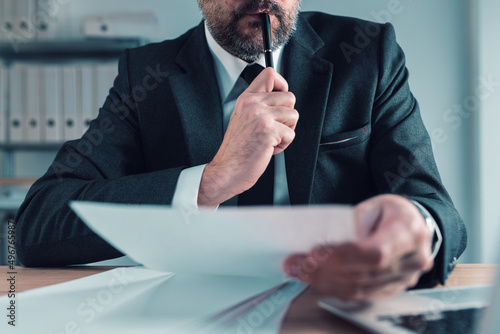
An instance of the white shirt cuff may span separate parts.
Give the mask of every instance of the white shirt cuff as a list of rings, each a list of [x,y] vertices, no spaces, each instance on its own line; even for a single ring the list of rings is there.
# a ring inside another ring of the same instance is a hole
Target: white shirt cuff
[[[438,225],[435,220],[426,208],[416,201],[412,201],[415,206],[419,209],[425,220],[428,228],[431,233],[432,237],[432,258],[435,259],[441,247],[443,240],[442,234]]]
[[[207,165],[202,165],[193,167],[183,170],[179,176],[173,198],[172,202],[172,206],[181,208],[186,209],[198,210],[198,194],[201,181],[204,170]]]

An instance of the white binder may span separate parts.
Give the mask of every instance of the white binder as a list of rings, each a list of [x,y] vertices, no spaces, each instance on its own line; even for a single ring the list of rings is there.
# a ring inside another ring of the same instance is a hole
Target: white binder
[[[24,106],[24,95],[25,89],[23,83],[23,68],[17,64],[10,69],[9,76],[9,115],[8,136],[10,143],[22,143],[24,138],[22,129],[22,117]]]
[[[85,132],[89,127],[91,120],[95,118],[96,110],[95,112],[94,80],[93,65],[83,65],[81,68],[81,104],[82,122],[83,132]]]
[[[63,7],[53,0],[36,0],[36,14],[37,40],[50,40],[56,38],[56,34],[55,23],[59,20],[58,15]]]
[[[0,143],[2,144],[6,143],[7,137],[7,125],[8,121],[7,114],[7,104],[8,82],[8,71],[0,62]]]
[[[37,31],[33,18],[35,13],[35,0],[15,0],[14,15],[14,32],[17,36],[16,39],[24,41],[30,41],[36,39],[36,35]]]
[[[98,116],[97,115],[99,111],[103,106],[109,93],[112,83],[111,84],[112,79],[111,78],[112,74],[110,64],[103,64],[95,66],[95,77],[96,83],[95,85],[97,90],[96,93],[96,106],[94,110],[94,116]]]
[[[72,65],[65,65],[62,70],[63,72],[63,116],[64,140],[71,140],[79,138],[81,133],[77,124],[78,119],[77,115],[80,114],[79,109],[80,107],[77,102],[78,89],[77,78],[77,68]]]
[[[110,80],[111,78],[110,84],[110,88],[114,83],[114,81],[118,75],[118,62],[114,62],[116,63],[111,63],[110,68]]]
[[[0,41],[7,41],[12,38],[12,34],[14,30],[14,0],[0,0]]]
[[[24,85],[26,89],[24,97],[26,103],[23,112],[23,124],[22,124],[24,136],[25,136],[24,141],[28,143],[40,143],[42,138],[41,134],[40,99],[40,90],[41,84],[40,75],[40,67],[36,65],[29,65],[24,68]]]
[[[41,102],[42,110],[42,114],[41,112],[43,128],[42,129],[44,141],[48,143],[61,143],[64,139],[63,130],[62,101],[62,74],[59,66],[52,65],[46,65],[43,69],[43,79],[42,83],[43,89],[42,104]]]
[[[156,38],[160,35],[160,28],[158,20],[154,12],[145,12],[139,13],[135,13],[127,14],[121,14],[101,16],[92,16],[84,17],[82,21],[82,29],[83,35],[87,37],[110,38],[135,38],[139,37]]]
[[[84,132],[83,118],[82,109],[82,74],[80,66],[76,66],[75,71],[76,69],[76,104],[77,106],[75,118],[75,124],[76,128],[75,130],[77,134],[76,138],[81,138]]]

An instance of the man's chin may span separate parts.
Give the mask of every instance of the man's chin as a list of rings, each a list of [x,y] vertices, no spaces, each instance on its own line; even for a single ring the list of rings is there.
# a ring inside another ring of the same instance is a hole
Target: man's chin
[[[248,27],[246,30],[238,29],[238,35],[235,36],[236,40],[240,43],[237,44],[244,45],[252,49],[254,48],[259,49],[263,48],[263,42],[262,33],[260,29],[250,28]]]

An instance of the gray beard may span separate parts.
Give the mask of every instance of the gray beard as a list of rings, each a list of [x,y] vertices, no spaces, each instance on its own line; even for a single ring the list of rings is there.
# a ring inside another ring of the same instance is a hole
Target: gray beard
[[[207,26],[214,39],[229,53],[237,57],[250,63],[258,60],[264,52],[264,45],[260,42],[255,42],[252,38],[239,33],[237,27],[238,23],[238,19],[235,19],[222,29],[217,29],[206,19]],[[286,19],[282,16],[276,16],[280,23],[279,27],[277,29],[273,29],[273,41],[271,50],[274,51],[287,43],[296,30],[299,12],[297,7],[297,12],[294,17],[292,23],[287,25]],[[254,27],[257,30],[262,30],[262,24],[259,22],[255,22]]]

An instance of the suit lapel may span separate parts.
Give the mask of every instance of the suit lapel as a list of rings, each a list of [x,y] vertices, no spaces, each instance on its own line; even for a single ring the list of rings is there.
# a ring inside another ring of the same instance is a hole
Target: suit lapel
[[[314,55],[325,44],[307,22],[299,17],[297,32],[284,49],[283,58],[283,73],[289,84],[290,89],[297,97],[296,109],[299,111],[300,117],[296,130],[296,139],[285,152],[287,178],[291,204],[306,204],[310,202],[311,193],[323,122],[333,71],[333,64]],[[194,166],[210,162],[220,147],[223,137],[222,105],[212,58],[206,42],[203,23],[195,29],[176,59],[176,63],[186,72],[170,76],[169,80],[183,126],[185,139],[187,144],[190,165]]]
[[[222,142],[223,136],[222,105],[220,99],[220,95],[211,55],[206,42],[203,22],[195,30],[177,57],[176,62],[186,73],[170,76],[169,80],[183,126],[184,134],[187,145],[190,165],[194,166],[207,163],[214,157]]]
[[[309,204],[311,196],[312,187],[324,117],[333,73],[333,64],[316,56],[315,53],[325,44],[307,22],[299,18],[298,29],[293,37],[284,49],[283,58],[283,73],[289,84],[289,90],[294,93],[297,99],[296,106],[300,116],[296,129],[296,135],[295,139],[285,152],[287,179],[291,204]]]

